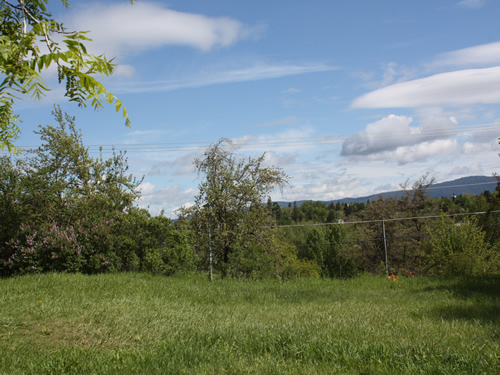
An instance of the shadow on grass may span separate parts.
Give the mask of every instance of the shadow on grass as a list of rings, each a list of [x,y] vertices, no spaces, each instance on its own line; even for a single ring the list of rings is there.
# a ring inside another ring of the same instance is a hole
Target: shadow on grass
[[[485,276],[451,279],[437,287],[429,287],[426,291],[443,291],[451,293],[455,298],[451,300],[444,306],[433,309],[433,314],[442,319],[451,320],[465,320],[476,321],[484,323],[491,322],[495,324],[500,324],[500,275],[485,275]]]

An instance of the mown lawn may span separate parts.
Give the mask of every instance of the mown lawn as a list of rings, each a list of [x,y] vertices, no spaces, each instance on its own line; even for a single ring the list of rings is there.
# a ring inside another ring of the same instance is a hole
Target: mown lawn
[[[168,277],[124,273],[89,276],[70,274],[33,275],[0,280],[0,373],[10,374],[23,373],[123,373],[292,374],[468,374],[499,374],[500,296],[500,277],[494,276],[471,279],[450,279],[446,280],[402,277],[395,283],[383,277],[364,276],[350,280],[304,280],[282,283],[275,281],[251,282],[218,279],[212,283],[200,276]]]

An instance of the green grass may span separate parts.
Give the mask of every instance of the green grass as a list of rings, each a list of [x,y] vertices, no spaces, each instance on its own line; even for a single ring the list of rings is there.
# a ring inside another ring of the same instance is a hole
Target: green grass
[[[401,277],[396,284],[383,277],[365,276],[350,280],[302,280],[284,283],[273,281],[253,282],[218,280],[212,283],[198,276],[173,277],[169,278],[144,274],[111,274],[91,276],[62,274],[45,274],[0,280],[0,373],[12,374],[21,373],[112,373],[281,374],[285,373],[316,374],[465,374],[499,374],[500,294],[500,278],[496,276],[465,280],[461,279],[445,280]]]

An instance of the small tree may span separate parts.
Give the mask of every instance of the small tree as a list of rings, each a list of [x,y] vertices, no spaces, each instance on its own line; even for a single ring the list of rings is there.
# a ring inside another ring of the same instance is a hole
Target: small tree
[[[191,219],[196,250],[208,263],[211,251],[213,258],[213,267],[225,276],[230,272],[234,275],[246,275],[252,270],[269,261],[273,254],[273,243],[276,239],[271,228],[274,224],[273,217],[263,204],[275,188],[282,189],[288,185],[288,176],[278,167],[262,167],[265,155],[254,158],[236,160],[233,155],[234,145],[228,140],[222,139],[209,147],[203,158],[193,161],[198,173],[204,177],[199,186],[199,194],[195,199],[195,204],[190,208],[181,210],[181,214]]]

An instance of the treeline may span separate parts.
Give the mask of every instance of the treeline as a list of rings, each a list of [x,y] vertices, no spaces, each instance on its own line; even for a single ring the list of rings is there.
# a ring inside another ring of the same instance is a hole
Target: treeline
[[[263,167],[264,156],[239,160],[230,141],[222,140],[210,146],[202,158],[193,161],[202,180],[193,206],[179,211],[179,219],[175,223],[162,215],[154,217],[146,210],[136,207],[141,181],[130,176],[125,154],[118,152],[108,159],[90,157],[73,119],[56,107],[54,113],[57,126],[40,126],[37,132],[43,142],[42,146],[22,156],[0,156],[0,276],[45,272],[75,272],[88,273],[139,271],[171,275],[178,272],[198,271],[228,277],[253,279],[274,278],[285,280],[302,277],[352,277],[360,272],[465,275],[499,271],[500,188],[477,196],[461,196],[437,199],[427,197],[426,190],[433,181],[424,176],[412,185],[404,184],[401,197],[351,204],[308,202],[281,207],[267,197],[276,189],[287,189],[289,177],[278,167]]]
[[[306,202],[298,207],[293,205],[279,209],[277,204],[268,202],[269,212],[283,225],[277,229],[281,236],[297,246],[300,256],[315,259],[322,267],[324,276],[348,276],[361,272],[384,273],[386,269],[390,273],[435,274],[464,275],[499,270],[500,230],[500,188],[493,192],[486,191],[478,196],[466,195],[456,197],[434,198],[427,197],[426,190],[433,181],[424,176],[410,187],[404,186],[402,196],[398,199],[381,197],[375,201],[348,205],[336,203]],[[322,259],[329,259],[330,265],[326,265]],[[294,210],[297,221],[293,220]]]
[[[273,217],[280,226],[301,224],[336,223],[340,220],[343,221],[351,217],[356,217],[357,213],[367,208],[372,203],[369,199],[365,202],[342,203],[338,202],[306,201],[299,205],[295,202],[288,202],[287,206],[281,207],[277,202],[273,202],[269,197],[266,204]],[[494,194],[488,190],[477,196],[466,194],[456,196],[437,198],[428,197],[428,208],[435,212],[451,213],[478,212],[488,210],[493,202]],[[397,201],[397,198],[383,198],[381,195],[376,201],[384,200],[391,201]],[[402,195],[408,195],[408,192],[403,192]]]

